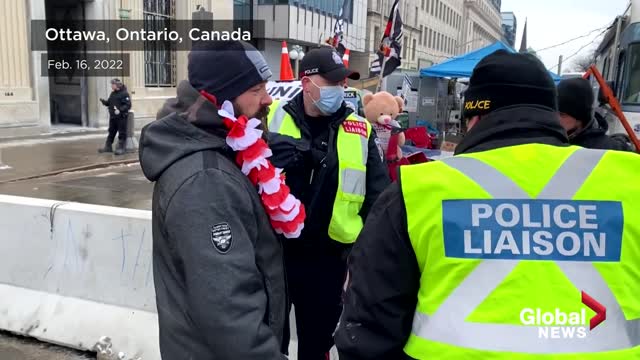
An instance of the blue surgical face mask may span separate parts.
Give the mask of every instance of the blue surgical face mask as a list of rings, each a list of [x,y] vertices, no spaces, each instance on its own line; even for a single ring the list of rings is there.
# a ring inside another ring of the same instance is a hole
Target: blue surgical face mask
[[[311,83],[315,86],[320,89],[320,100],[315,100],[311,98],[318,110],[325,115],[330,115],[335,113],[342,105],[344,98],[344,89],[341,85],[333,86],[325,86],[321,87],[317,85],[310,79]]]

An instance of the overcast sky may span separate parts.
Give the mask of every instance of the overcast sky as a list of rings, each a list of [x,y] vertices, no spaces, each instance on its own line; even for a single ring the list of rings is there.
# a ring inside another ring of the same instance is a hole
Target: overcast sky
[[[611,24],[617,15],[622,15],[630,0],[502,0],[502,11],[513,11],[517,18],[518,24],[515,48],[519,48],[526,17],[528,21],[528,30],[527,45],[535,50],[541,49],[587,34],[591,31]],[[553,67],[553,72],[557,71],[558,58],[561,54],[566,58],[574,53],[587,44],[594,42],[572,58],[563,62],[563,73],[572,66],[571,61],[599,44],[599,41],[593,41],[601,31],[597,31],[588,36],[574,41],[562,46],[539,52],[538,54],[548,68]]]

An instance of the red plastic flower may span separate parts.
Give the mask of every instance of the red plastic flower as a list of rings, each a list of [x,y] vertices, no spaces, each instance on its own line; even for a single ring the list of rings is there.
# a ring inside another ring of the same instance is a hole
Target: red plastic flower
[[[270,208],[279,207],[286,199],[290,193],[290,189],[286,186],[281,186],[280,191],[275,193],[271,194],[262,193],[261,196],[263,204]]]

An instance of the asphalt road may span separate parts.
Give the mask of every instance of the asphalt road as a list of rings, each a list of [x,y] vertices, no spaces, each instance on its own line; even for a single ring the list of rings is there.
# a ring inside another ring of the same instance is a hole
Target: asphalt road
[[[72,202],[146,210],[151,210],[151,202],[153,186],[143,175],[140,166],[136,164],[123,165],[88,171],[65,173],[59,175],[23,181],[8,183],[0,183],[0,194],[29,197]]]
[[[0,332],[0,359],[5,360],[83,360],[96,359],[96,354],[84,353],[40,342],[34,339],[26,338],[15,336],[6,332]]]

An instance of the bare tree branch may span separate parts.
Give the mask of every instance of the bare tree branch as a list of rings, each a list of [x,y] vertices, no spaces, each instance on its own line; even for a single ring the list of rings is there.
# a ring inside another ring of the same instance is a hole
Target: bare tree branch
[[[595,50],[591,50],[587,53],[579,56],[572,61],[573,70],[577,72],[585,72],[589,69],[590,65],[595,64],[596,60],[596,55]]]

